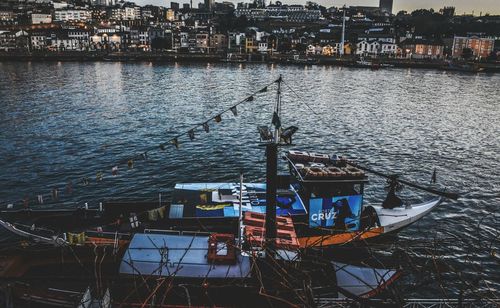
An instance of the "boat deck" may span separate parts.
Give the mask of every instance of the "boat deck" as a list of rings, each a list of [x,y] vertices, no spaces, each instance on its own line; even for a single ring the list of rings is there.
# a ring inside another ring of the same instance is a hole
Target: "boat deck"
[[[250,277],[251,271],[251,265],[250,258],[237,253],[235,264],[215,264],[209,261],[207,257],[209,253],[209,235],[196,235],[160,234],[146,233],[144,234],[136,234],[133,238],[121,262],[119,274],[156,276],[174,276],[180,278],[245,278]]]

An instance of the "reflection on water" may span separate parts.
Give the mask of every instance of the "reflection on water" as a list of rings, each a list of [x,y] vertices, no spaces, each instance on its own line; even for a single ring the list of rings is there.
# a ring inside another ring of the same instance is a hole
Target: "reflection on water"
[[[294,140],[300,148],[349,155],[375,168],[402,174],[408,179],[429,183],[433,168],[437,168],[440,186],[463,193],[461,201],[445,203],[420,222],[401,233],[397,243],[410,247],[423,264],[429,261],[429,238],[435,236],[441,240],[432,252],[449,266],[440,276],[447,292],[459,292],[464,286],[456,271],[473,287],[487,293],[500,291],[499,260],[492,252],[500,253],[498,238],[500,218],[496,211],[500,200],[500,142],[498,137],[500,130],[500,79],[498,75],[453,73],[428,70],[370,70],[315,66],[310,67],[242,64],[208,64],[98,63],[0,63],[0,104],[0,201],[2,205],[29,195],[49,192],[54,187],[64,187],[68,179],[77,180],[103,170],[106,174],[103,182],[86,187],[76,186],[73,197],[64,199],[62,204],[44,206],[74,206],[83,202],[94,204],[107,198],[157,198],[158,192],[169,193],[176,182],[219,181],[237,181],[239,172],[243,170],[248,181],[262,181],[264,177],[263,150],[257,146],[256,126],[270,123],[275,96],[273,91],[261,94],[253,101],[238,108],[239,117],[227,115],[220,124],[212,123],[210,134],[197,130],[195,142],[184,138],[179,151],[172,148],[151,153],[148,161],[136,163],[133,170],[121,169],[118,177],[112,177],[109,167],[117,161],[170,138],[233,104],[283,74],[285,81],[296,93],[285,87],[283,124],[301,127]],[[385,194],[382,179],[372,178],[365,197],[367,203],[380,203]],[[430,283],[402,290],[410,296],[437,295],[436,278]],[[402,194],[408,203],[425,200],[428,195],[406,189]],[[406,279],[412,282],[418,274]],[[390,250],[394,257],[399,252]]]

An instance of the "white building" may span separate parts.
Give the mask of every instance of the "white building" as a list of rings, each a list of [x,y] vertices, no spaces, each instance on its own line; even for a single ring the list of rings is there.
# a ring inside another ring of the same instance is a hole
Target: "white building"
[[[111,19],[118,20],[130,20],[141,19],[141,11],[139,6],[125,6],[123,7],[113,8],[111,11]]]
[[[80,47],[79,42],[78,40],[66,37],[56,37],[55,40],[52,40],[52,47],[56,50],[62,50],[73,51],[82,50]]]
[[[381,41],[370,41],[363,39],[356,44],[356,55],[392,55],[396,54],[397,49],[397,45],[393,42]]]
[[[52,23],[52,16],[51,14],[47,14],[33,13],[31,16],[32,24],[48,24]]]
[[[32,50],[42,50],[46,48],[47,46],[47,34],[44,32],[32,32],[30,36],[30,42]]]
[[[258,44],[257,51],[260,53],[267,53],[268,51],[268,43],[266,42],[260,41]]]
[[[58,51],[66,50],[70,51],[81,50],[80,45],[78,40],[73,38],[69,38],[66,33],[59,33],[55,34],[51,34],[49,42],[48,47],[49,50]]]
[[[239,33],[235,35],[235,42],[237,46],[243,45],[241,44],[245,41],[246,37],[246,34],[244,33]]]
[[[82,29],[71,29],[67,31],[68,38],[75,39],[79,42],[82,48],[85,49],[89,47],[90,41],[90,32],[86,30]]]
[[[14,32],[8,31],[0,31],[0,51],[4,51],[9,52],[7,51],[15,50],[16,46],[16,37]]]
[[[188,48],[189,46],[189,33],[185,32],[182,32],[179,34],[180,48]]]
[[[52,1],[53,8],[56,10],[60,9],[64,9],[68,7],[68,3],[64,2],[60,2]]]
[[[323,47],[319,45],[313,45],[311,44],[307,46],[306,50],[306,54],[309,55],[321,55],[323,50]]]
[[[130,47],[136,48],[141,50],[146,51],[150,50],[150,42],[149,33],[148,29],[144,27],[139,27],[141,28],[132,28],[130,31]]]
[[[94,6],[112,6],[116,4],[118,2],[115,0],[91,0],[91,4]]]
[[[86,21],[91,20],[91,12],[87,10],[81,9],[69,9],[65,10],[56,10],[54,16],[55,14],[55,21]]]
[[[397,48],[398,48],[397,44],[393,43],[382,43],[381,46],[381,53],[385,55],[395,55],[397,52]]]
[[[283,20],[294,22],[299,22],[316,21],[321,18],[321,10],[310,10],[301,5],[285,5],[279,6],[275,5],[271,5],[265,8],[241,8],[236,9],[234,13],[236,17],[245,16],[251,20],[262,20],[266,19]]]
[[[0,11],[0,21],[14,21],[15,15],[13,11],[2,11],[4,10]]]

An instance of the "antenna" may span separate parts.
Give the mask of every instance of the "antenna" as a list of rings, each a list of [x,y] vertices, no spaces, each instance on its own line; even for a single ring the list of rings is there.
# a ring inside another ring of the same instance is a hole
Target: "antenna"
[[[346,5],[344,3],[343,9],[343,13],[342,30],[342,34],[341,38],[340,51],[339,51],[341,56],[345,55],[344,54],[345,35],[345,26],[346,12],[345,14],[346,9]]]

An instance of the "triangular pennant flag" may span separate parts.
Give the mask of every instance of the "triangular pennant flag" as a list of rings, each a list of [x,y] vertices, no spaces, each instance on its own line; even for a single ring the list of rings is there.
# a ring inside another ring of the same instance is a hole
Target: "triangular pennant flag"
[[[237,107],[235,106],[231,107],[230,109],[234,116],[237,116]]]
[[[251,96],[247,98],[246,101],[252,101],[255,99],[253,98],[255,97]]]
[[[159,144],[161,145],[159,146],[162,151],[165,150],[165,144],[161,143],[163,144]]]
[[[258,92],[261,93],[267,92],[268,88],[267,90],[267,86],[263,88]]]
[[[222,121],[222,119],[221,115],[217,115],[214,119],[216,123],[217,122],[218,123]]]
[[[208,123],[206,122],[204,123],[203,124],[203,129],[204,129],[206,133],[208,133],[210,129]]]
[[[173,138],[175,139],[172,139],[171,143],[178,149],[179,147],[179,143],[177,138]]]
[[[192,129],[188,131],[188,135],[190,139],[190,140],[194,140],[195,138],[195,134],[193,129]]]
[[[281,126],[281,122],[279,116],[276,112],[274,112],[272,120],[272,123],[278,130]]]

